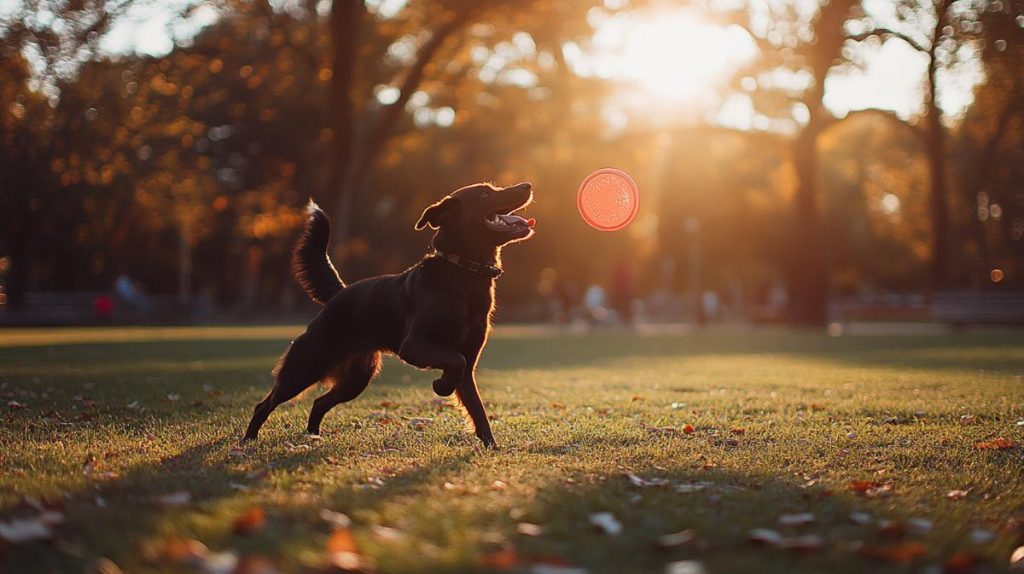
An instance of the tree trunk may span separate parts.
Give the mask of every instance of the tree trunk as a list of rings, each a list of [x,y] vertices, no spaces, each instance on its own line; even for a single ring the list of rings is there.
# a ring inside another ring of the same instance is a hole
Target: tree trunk
[[[932,241],[931,286],[934,291],[946,286],[949,280],[951,242],[947,201],[946,144],[946,132],[942,122],[942,111],[937,102],[937,76],[939,64],[936,53],[947,22],[947,16],[952,0],[935,0],[935,21],[928,53],[926,108],[927,115],[926,121],[925,144],[930,173],[930,186],[929,209],[932,221]]]
[[[475,10],[465,9],[437,27],[427,42],[420,47],[415,60],[407,71],[399,90],[399,97],[395,102],[382,108],[376,118],[366,118],[365,122],[356,121],[353,113],[348,119],[348,139],[345,146],[347,160],[336,182],[337,202],[333,211],[335,241],[344,241],[350,234],[356,196],[362,188],[369,173],[391,137],[394,127],[405,113],[405,108],[409,100],[422,83],[427,67],[448,39],[457,31],[469,22]]]
[[[790,320],[798,325],[811,326],[821,326],[827,321],[829,279],[824,248],[822,241],[817,201],[817,187],[818,157],[817,142],[820,131],[818,120],[813,119],[792,142],[792,159],[797,178],[797,187],[794,199],[795,215],[795,226],[792,238],[793,243],[787,268],[789,291]]]
[[[817,204],[818,188],[818,154],[817,145],[820,134],[834,119],[824,106],[824,84],[828,73],[835,63],[843,58],[842,47],[847,38],[844,26],[858,0],[833,0],[822,5],[813,30],[816,41],[805,48],[808,67],[812,74],[812,83],[802,99],[808,114],[807,123],[793,140],[791,152],[797,179],[797,187],[794,199],[795,215],[795,227],[792,237],[792,245],[786,267],[789,301],[789,319],[796,324],[806,326],[823,326],[828,318],[829,284],[830,280],[825,248],[821,236],[821,227]]]
[[[331,99],[330,103],[334,150],[329,188],[322,194],[319,200],[328,213],[339,213],[339,205],[345,202],[352,193],[346,181],[353,165],[352,154],[355,138],[354,122],[356,115],[356,105],[354,95],[354,81],[361,29],[366,15],[366,8],[363,0],[334,0],[329,22],[332,50]],[[336,221],[336,226],[345,226],[346,221]],[[347,218],[348,210],[343,212]],[[335,233],[340,237],[343,233]]]
[[[950,255],[949,218],[946,193],[946,157],[945,144],[946,134],[936,96],[937,78],[936,79],[937,65],[933,48],[928,67],[927,125],[926,138],[926,149],[930,173],[930,187],[929,208],[932,221],[932,245],[931,282],[933,290],[945,287],[949,279],[949,259]]]

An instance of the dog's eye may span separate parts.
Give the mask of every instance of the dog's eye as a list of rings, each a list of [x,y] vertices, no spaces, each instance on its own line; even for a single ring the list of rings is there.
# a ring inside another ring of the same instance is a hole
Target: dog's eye
[[[488,191],[482,191],[480,195],[480,198],[484,198],[488,197],[489,193]]]

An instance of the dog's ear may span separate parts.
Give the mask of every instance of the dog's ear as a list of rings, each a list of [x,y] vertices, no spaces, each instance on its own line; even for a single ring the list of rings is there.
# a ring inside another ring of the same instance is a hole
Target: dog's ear
[[[432,229],[438,229],[446,219],[458,214],[460,207],[460,203],[457,198],[449,196],[425,209],[415,227],[416,230],[421,230],[428,226]]]

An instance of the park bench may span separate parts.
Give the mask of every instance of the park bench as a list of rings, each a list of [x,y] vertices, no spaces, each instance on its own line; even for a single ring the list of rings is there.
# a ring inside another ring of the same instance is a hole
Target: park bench
[[[933,296],[931,304],[931,315],[933,320],[953,325],[991,324],[1018,325],[1024,324],[1024,291],[1002,290],[963,289],[938,292]]]
[[[95,300],[103,293],[95,292],[52,292],[30,291],[26,295],[23,307],[17,310],[7,307],[0,307],[0,325],[49,325],[90,323],[98,320],[95,308]]]

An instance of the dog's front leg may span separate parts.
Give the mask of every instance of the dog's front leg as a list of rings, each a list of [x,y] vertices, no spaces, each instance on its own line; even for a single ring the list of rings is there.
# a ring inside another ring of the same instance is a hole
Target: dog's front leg
[[[467,364],[466,358],[462,354],[455,350],[426,340],[411,333],[401,345],[398,354],[402,360],[418,368],[443,370],[442,377],[434,381],[433,386],[434,392],[441,396],[449,396],[455,391],[457,386],[464,376]]]
[[[459,384],[457,389],[458,397],[473,422],[476,436],[480,439],[487,448],[497,449],[497,444],[493,436],[489,423],[475,380],[474,374],[470,371]]]
[[[476,436],[482,441],[485,447],[494,449],[498,448],[490,427],[488,418],[475,379],[475,370],[480,354],[487,339],[488,328],[485,323],[481,329],[472,331],[466,341],[463,350],[468,360],[466,371],[459,383],[457,389],[458,397],[473,422]]]

